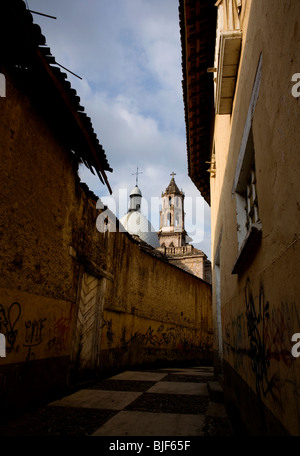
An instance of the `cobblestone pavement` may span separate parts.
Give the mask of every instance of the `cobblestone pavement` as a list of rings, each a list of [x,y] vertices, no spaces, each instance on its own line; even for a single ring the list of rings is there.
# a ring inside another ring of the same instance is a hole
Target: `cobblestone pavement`
[[[210,384],[215,385],[214,379],[213,368],[205,366],[196,366],[187,368],[168,368],[141,370],[128,370],[74,392],[44,406],[31,411],[0,425],[0,436],[177,436],[234,436],[234,431],[223,404],[219,398],[214,399],[210,393]]]

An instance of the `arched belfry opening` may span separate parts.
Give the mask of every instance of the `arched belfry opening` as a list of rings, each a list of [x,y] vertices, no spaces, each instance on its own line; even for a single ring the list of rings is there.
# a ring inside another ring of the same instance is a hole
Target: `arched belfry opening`
[[[182,190],[179,190],[174,177],[176,174],[172,171],[170,183],[162,194],[162,199],[160,215],[160,229],[158,234],[160,242],[160,246],[167,246],[180,247],[186,245],[186,238],[187,234],[185,230],[184,221],[184,194]]]

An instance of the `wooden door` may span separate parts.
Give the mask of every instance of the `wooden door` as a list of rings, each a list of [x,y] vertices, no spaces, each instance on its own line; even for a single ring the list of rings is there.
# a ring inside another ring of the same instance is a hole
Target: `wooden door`
[[[103,307],[104,288],[105,284],[105,278],[99,278],[83,270],[80,286],[78,291],[77,308],[77,320],[75,326],[73,341],[73,357],[72,361],[73,371],[73,375],[78,378],[89,377],[94,374],[97,369],[100,349],[100,338],[101,322]]]

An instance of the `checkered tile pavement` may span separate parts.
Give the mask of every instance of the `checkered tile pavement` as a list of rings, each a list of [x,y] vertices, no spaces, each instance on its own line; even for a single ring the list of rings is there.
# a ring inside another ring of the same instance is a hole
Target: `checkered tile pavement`
[[[233,435],[232,427],[223,404],[219,402],[213,402],[210,397],[207,384],[214,379],[212,367],[197,366],[190,368],[168,368],[152,370],[129,370],[101,381],[48,404],[44,407],[26,414],[0,427],[0,436],[7,435],[33,435],[124,436],[226,436]]]

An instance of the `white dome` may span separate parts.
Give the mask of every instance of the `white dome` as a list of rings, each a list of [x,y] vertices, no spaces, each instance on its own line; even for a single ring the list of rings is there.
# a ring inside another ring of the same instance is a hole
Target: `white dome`
[[[120,220],[120,222],[126,231],[131,234],[139,236],[141,240],[142,240],[154,248],[160,247],[158,236],[154,228],[145,216],[138,211],[134,211],[126,214]]]
[[[142,195],[141,191],[137,185],[132,189],[132,190],[130,194],[130,196],[136,195],[141,196],[142,196]]]

